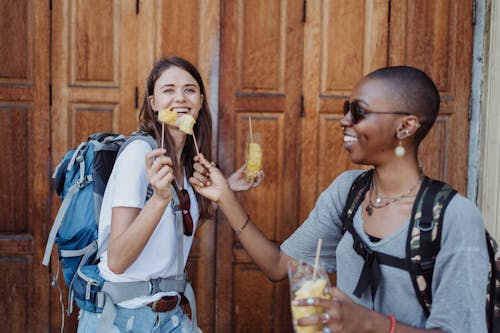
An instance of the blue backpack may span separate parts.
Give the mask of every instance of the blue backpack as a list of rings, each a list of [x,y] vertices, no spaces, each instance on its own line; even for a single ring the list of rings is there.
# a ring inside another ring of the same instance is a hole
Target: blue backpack
[[[108,332],[114,320],[114,305],[129,299],[146,295],[152,295],[160,291],[176,291],[185,295],[189,302],[192,311],[193,325],[196,325],[196,306],[192,289],[183,267],[179,266],[177,276],[144,281],[121,283],[106,282],[99,274],[97,264],[101,255],[107,247],[107,239],[98,247],[98,229],[100,212],[105,189],[116,159],[128,144],[136,140],[143,140],[149,143],[154,150],[157,146],[156,140],[145,132],[135,132],[130,136],[114,133],[96,133],[91,135],[76,148],[69,150],[54,171],[55,189],[62,202],[49,235],[42,264],[46,266],[50,263],[52,248],[57,243],[59,261],[62,266],[62,274],[68,289],[68,315],[72,312],[73,299],[79,308],[94,312],[102,312],[98,332]],[[176,217],[177,226],[180,226],[180,246],[182,250],[182,216],[177,195],[173,190],[174,196],[172,204]],[[60,289],[57,284],[59,265],[52,280],[52,286]],[[152,187],[149,185],[146,201],[152,194]],[[64,327],[64,313],[62,313],[62,324]],[[64,308],[62,301],[60,306]]]
[[[78,268],[89,263],[95,263],[106,246],[103,246],[99,254],[97,245],[99,216],[104,192],[115,161],[119,153],[131,142],[138,139],[147,141],[154,150],[157,145],[154,138],[143,132],[135,132],[129,137],[121,134],[111,133],[96,133],[89,136],[87,141],[82,142],[77,148],[72,149],[67,152],[57,167],[53,175],[55,182],[55,189],[59,197],[63,200],[49,235],[42,264],[48,266],[53,245],[57,244],[64,280],[70,291]]]

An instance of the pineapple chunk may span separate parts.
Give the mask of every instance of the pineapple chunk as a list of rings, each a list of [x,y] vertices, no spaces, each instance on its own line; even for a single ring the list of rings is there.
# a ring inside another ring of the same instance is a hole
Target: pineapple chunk
[[[190,114],[186,114],[176,119],[176,124],[179,128],[182,131],[187,134],[192,135],[193,135],[193,127],[196,122],[193,116],[189,115]]]
[[[176,121],[177,117],[177,112],[169,108],[167,108],[160,111],[159,110],[158,116],[159,120],[168,124],[170,124],[174,125]]]
[[[252,142],[248,144],[247,161],[247,166],[246,175],[248,180],[249,180],[257,176],[258,172],[262,169],[262,148],[258,143]]]

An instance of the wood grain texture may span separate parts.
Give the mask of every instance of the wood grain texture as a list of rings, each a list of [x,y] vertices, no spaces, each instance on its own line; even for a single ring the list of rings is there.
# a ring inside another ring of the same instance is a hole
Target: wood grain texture
[[[297,227],[299,151],[300,129],[299,125],[301,93],[302,57],[302,1],[238,1],[224,3],[222,10],[221,80],[219,126],[219,163],[227,174],[245,162],[245,148],[249,135],[248,118],[252,118],[253,131],[263,149],[263,169],[266,175],[265,180],[259,187],[248,192],[239,194],[239,198],[255,223],[270,240],[280,243]],[[288,287],[271,283],[253,265],[226,223],[219,223],[217,234],[217,300],[216,332],[227,332],[231,331],[246,332],[255,331],[270,332],[290,331],[291,325]],[[265,298],[259,301],[268,312],[258,323],[254,320],[263,313],[253,313],[244,310],[254,308],[255,296],[264,292]]]
[[[139,0],[137,53],[137,79],[134,81],[138,90],[139,102],[137,113],[141,107],[146,91],[146,79],[155,62],[164,57],[175,56],[183,57],[193,63],[198,69],[204,81],[208,101],[213,118],[214,138],[217,137],[216,127],[218,111],[217,104],[217,96],[213,96],[213,91],[218,91],[218,54],[220,12],[219,1],[212,0],[204,1],[199,0],[187,1],[180,0],[170,1],[161,0],[157,1]],[[193,287],[196,295],[198,311],[198,323],[202,330],[207,333],[214,332],[215,300],[215,245],[215,226],[214,221],[203,221],[200,228],[196,233],[189,259],[188,271],[190,277],[193,281]],[[214,139],[213,147],[215,153],[217,144]]]
[[[49,220],[48,202],[50,186],[49,158],[50,148],[49,68],[50,12],[48,2],[18,1],[2,1],[0,8],[2,14],[0,36],[0,127],[5,139],[0,161],[0,222],[0,282],[5,287],[0,293],[2,301],[0,307],[4,315],[0,317],[0,326],[4,332],[22,333],[34,329],[40,332],[49,332],[49,314],[48,310],[50,287],[48,283],[48,270],[41,265],[44,241],[47,234],[45,222]]]
[[[130,1],[122,2],[117,0],[103,1],[71,1],[52,1],[52,102],[51,129],[52,151],[51,158],[53,167],[57,164],[68,149],[87,139],[88,135],[95,132],[120,132],[129,134],[138,127],[135,104],[135,93],[137,66],[135,53],[137,48],[137,20],[135,3]],[[61,310],[57,291],[53,289],[51,295],[51,331],[59,331]],[[75,313],[66,319],[65,332],[75,332],[77,327],[77,318]],[[51,221],[56,215],[61,201],[52,191]],[[53,255],[52,270],[56,271],[57,256]],[[66,288],[61,279],[59,282],[66,297]]]
[[[468,118],[470,90],[472,43],[472,29],[471,18],[472,2],[468,0],[461,2],[446,0],[434,1],[427,0],[423,1],[397,1],[391,3],[391,12],[389,65],[405,64],[415,66],[425,71],[435,82],[441,94],[440,122],[435,125],[441,129],[432,129],[438,132],[444,130],[443,135],[432,135],[423,142],[423,148],[420,157],[426,167],[424,172],[436,176],[454,186],[461,194],[466,194],[467,166],[469,131]]]

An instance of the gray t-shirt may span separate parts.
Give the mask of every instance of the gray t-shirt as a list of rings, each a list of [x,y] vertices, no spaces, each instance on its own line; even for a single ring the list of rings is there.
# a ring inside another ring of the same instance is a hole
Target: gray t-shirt
[[[373,301],[368,287],[360,299],[353,295],[364,261],[352,248],[353,241],[349,231],[342,235],[340,218],[352,181],[363,171],[351,170],[343,173],[321,194],[307,219],[281,246],[281,250],[291,257],[313,264],[318,239],[323,238],[321,256],[328,271],[337,273],[337,287],[358,303],[368,308],[384,314],[392,314],[401,322],[417,328],[438,329],[450,333],[486,332],[485,311],[485,302],[489,261],[485,236],[485,231],[480,212],[471,201],[458,194],[451,200],[445,212],[442,230],[441,248],[436,259],[432,285],[433,306],[430,316],[426,317],[418,301],[408,272],[397,268],[381,265],[381,280]],[[353,220],[355,228],[362,239],[374,250],[402,258],[406,257],[405,253],[409,221],[393,234],[377,242],[372,242],[364,231],[361,209],[357,209]]]

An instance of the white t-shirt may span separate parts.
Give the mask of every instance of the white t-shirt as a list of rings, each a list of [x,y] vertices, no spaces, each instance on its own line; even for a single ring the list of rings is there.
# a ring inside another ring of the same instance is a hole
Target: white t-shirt
[[[146,142],[139,139],[129,144],[119,156],[116,161],[104,194],[100,216],[98,241],[100,246],[109,234],[111,223],[112,207],[129,207],[144,208],[147,189],[149,183],[146,176],[145,155],[151,151],[151,146]],[[107,250],[102,254],[99,266],[100,274],[105,280],[115,282],[147,281],[154,278],[175,276],[177,272],[177,244],[174,212],[169,204],[155,230],[143,250],[135,261],[121,274],[115,274],[109,268],[107,262]],[[119,305],[128,308],[136,308],[156,300],[165,295],[174,295],[175,291],[174,292],[160,293],[150,296],[144,296],[120,303]],[[197,225],[199,217],[198,204],[193,190],[185,176],[184,183],[190,197],[190,213],[194,222],[193,235]],[[192,244],[193,236],[183,236],[183,243],[184,253],[183,257],[185,266]]]

